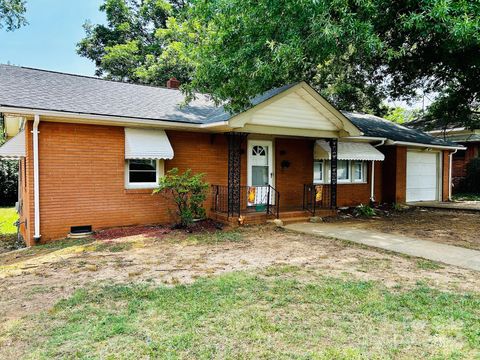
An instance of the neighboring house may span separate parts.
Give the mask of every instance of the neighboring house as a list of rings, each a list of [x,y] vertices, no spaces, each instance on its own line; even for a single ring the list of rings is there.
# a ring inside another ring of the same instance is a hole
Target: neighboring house
[[[471,160],[480,156],[480,129],[470,130],[463,128],[456,128],[444,130],[436,130],[429,132],[434,136],[457,144],[466,148],[466,151],[458,151],[453,154],[452,171],[452,182],[454,187],[458,186],[465,177],[466,175],[466,169],[467,165]]]
[[[20,230],[28,245],[62,238],[74,231],[140,224],[168,223],[172,221],[171,203],[163,197],[150,195],[159,178],[173,167],[204,173],[213,190],[206,204],[209,216],[226,221],[236,221],[242,213],[247,223],[266,221],[267,217],[287,217],[297,210],[327,216],[337,207],[366,204],[371,201],[400,203],[427,200],[447,200],[450,192],[449,157],[459,146],[373,116],[338,111],[304,81],[272,90],[252,100],[252,108],[233,116],[215,105],[203,94],[186,106],[181,106],[184,98],[175,79],[170,80],[166,88],[129,84],[55,72],[0,65],[0,111],[4,117],[4,130],[10,139],[0,150],[0,157],[20,159],[20,184],[19,209],[21,224]]]

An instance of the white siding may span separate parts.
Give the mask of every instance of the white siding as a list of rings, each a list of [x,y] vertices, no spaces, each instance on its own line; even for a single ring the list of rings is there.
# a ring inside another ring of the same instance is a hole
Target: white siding
[[[306,94],[302,94],[303,96],[296,92],[285,96],[261,109],[254,113],[251,119],[248,123],[256,125],[262,125],[305,129],[310,129],[334,131],[339,129],[330,119],[334,116],[326,109],[318,109],[311,105],[304,97],[308,98],[310,95]]]

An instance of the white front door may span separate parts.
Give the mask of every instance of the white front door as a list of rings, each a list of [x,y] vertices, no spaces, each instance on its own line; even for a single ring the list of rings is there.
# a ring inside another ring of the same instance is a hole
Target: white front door
[[[248,162],[247,179],[249,188],[248,195],[248,201],[249,205],[262,204],[267,204],[268,186],[273,186],[274,182],[273,163],[273,145],[272,141],[258,140],[248,140]],[[271,200],[273,197],[271,193],[271,195]]]

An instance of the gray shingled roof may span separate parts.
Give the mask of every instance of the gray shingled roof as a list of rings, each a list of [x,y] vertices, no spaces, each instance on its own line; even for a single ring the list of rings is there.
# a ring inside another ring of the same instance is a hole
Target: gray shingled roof
[[[186,106],[182,106],[185,97],[179,90],[125,83],[77,75],[0,64],[0,106],[45,110],[152,120],[159,120],[197,124],[203,124],[229,120],[233,116],[221,107],[216,106],[208,96],[199,94],[196,99]],[[417,130],[411,129],[372,115],[343,112],[366,136],[387,138],[391,140],[446,146],[455,146],[455,144],[444,141]],[[252,106],[257,105],[290,88],[296,83],[270,90],[252,99]]]
[[[372,115],[357,113],[342,111],[343,114],[368,137],[376,137],[387,138],[394,141],[409,142],[422,144],[446,146],[457,146],[456,144],[439,139],[421,131],[403,126],[382,118]]]
[[[0,106],[6,106],[28,108],[39,110],[49,110],[87,114],[103,115],[154,120],[162,120],[200,124],[206,120],[212,112],[219,110],[207,96],[201,95],[187,106],[180,107],[184,100],[183,94],[179,90],[109,81],[97,78],[5,65],[0,65]]]

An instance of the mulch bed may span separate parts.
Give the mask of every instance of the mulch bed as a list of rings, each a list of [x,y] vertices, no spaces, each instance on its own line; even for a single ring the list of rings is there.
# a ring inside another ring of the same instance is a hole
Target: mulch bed
[[[93,236],[97,240],[113,240],[130,236],[142,235],[154,238],[158,238],[168,234],[175,230],[181,230],[187,233],[199,233],[214,232],[223,228],[223,224],[214,221],[210,219],[200,221],[193,223],[189,228],[183,228],[176,225],[172,226],[164,226],[160,225],[156,226],[134,226],[114,228],[99,231]]]

